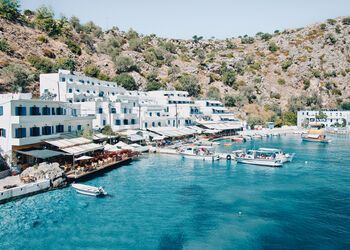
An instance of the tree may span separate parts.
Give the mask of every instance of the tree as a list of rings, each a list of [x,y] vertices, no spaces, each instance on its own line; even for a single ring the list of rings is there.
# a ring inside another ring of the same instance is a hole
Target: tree
[[[319,119],[327,119],[327,115],[323,112],[321,110],[317,116],[316,114],[316,118]]]
[[[284,113],[283,112],[282,118],[284,126],[285,125],[290,125],[288,126],[296,125],[297,123],[297,114],[294,112],[289,111]]]
[[[273,42],[270,42],[269,45],[269,49],[271,52],[275,52],[279,49],[277,45]]]
[[[100,70],[97,66],[93,64],[90,64],[86,66],[84,70],[84,73],[86,76],[93,77],[97,78],[100,74]]]
[[[115,134],[110,125],[105,125],[102,130],[102,134],[110,136],[111,135],[115,135]]]
[[[66,43],[67,47],[71,50],[71,52],[77,55],[81,55],[82,51],[79,45],[80,44],[78,44],[74,41],[70,39],[67,39],[65,43]]]
[[[119,85],[123,87],[128,90],[137,90],[138,88],[136,82],[133,77],[126,73],[122,73],[114,78],[114,81]]]
[[[49,8],[45,6],[43,6],[36,10],[35,14],[34,23],[35,27],[45,32],[50,36],[55,36],[60,34],[60,30],[54,18],[54,12]]]
[[[347,17],[342,19],[342,23],[345,25],[350,25],[350,17]]]
[[[140,52],[143,50],[143,42],[141,38],[134,38],[129,40],[129,47],[130,49],[135,51]]]
[[[177,90],[187,91],[189,94],[189,96],[193,96],[196,97],[200,94],[201,88],[196,77],[193,75],[185,73],[181,76],[180,76],[178,84],[176,86]]]
[[[53,63],[50,59],[46,58],[31,54],[27,56],[27,60],[31,65],[42,73],[49,73],[53,72],[55,68]]]
[[[84,138],[88,139],[92,139],[93,137],[93,130],[91,128],[87,127],[85,128],[84,129],[82,135]]]
[[[224,99],[225,106],[232,107],[241,107],[243,105],[242,100],[243,102],[243,97],[239,95],[235,96],[230,95],[226,95]]]
[[[220,91],[217,87],[213,86],[210,86],[207,93],[207,98],[214,100],[221,100],[221,95]]]
[[[115,66],[117,74],[118,73],[122,73],[126,72],[137,71],[138,69],[133,59],[127,56],[118,56],[115,61]]]
[[[20,5],[18,0],[0,0],[0,17],[11,21],[16,21],[21,16],[20,11]]]
[[[350,102],[344,102],[341,104],[341,108],[344,110],[350,110]]]
[[[78,33],[80,33],[82,30],[82,25],[80,23],[80,19],[78,17],[74,16],[73,15],[70,19],[70,21],[69,21],[74,30]]]
[[[231,69],[227,69],[223,74],[222,79],[225,85],[229,86],[235,89],[237,89],[236,80],[236,73]]]
[[[56,60],[56,64],[55,66],[56,70],[61,69],[68,70],[72,72],[76,70],[76,63],[73,59],[69,58],[60,58]]]
[[[248,116],[247,123],[250,127],[253,127],[257,125],[262,125],[264,124],[264,120],[260,117],[254,116],[249,115],[251,116]]]
[[[197,43],[204,38],[202,37],[204,36],[200,36],[194,35],[192,38],[195,43]]]
[[[3,83],[8,86],[11,86],[11,91],[16,92],[18,92],[25,89],[25,88],[31,80],[30,75],[28,70],[21,65],[16,64],[12,64],[10,65],[5,67],[0,70],[0,79],[2,79]]]
[[[262,40],[263,39],[265,41],[267,41],[271,39],[272,37],[272,35],[268,33],[264,33],[260,36]]]
[[[155,71],[148,73],[147,77],[146,77],[148,82],[147,82],[145,90],[148,91],[152,91],[161,89],[163,86],[163,84],[159,81],[158,77],[158,73]]]

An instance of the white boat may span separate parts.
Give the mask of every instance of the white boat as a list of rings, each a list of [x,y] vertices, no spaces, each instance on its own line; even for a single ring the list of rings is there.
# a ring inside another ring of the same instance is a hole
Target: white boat
[[[289,162],[291,162],[293,160],[295,153],[290,154],[288,153],[284,153],[281,149],[271,148],[259,148],[258,151],[273,153],[275,154],[275,158],[278,160],[281,160],[282,163]]]
[[[212,147],[208,146],[188,146],[184,148],[183,148],[180,153],[184,158],[196,159],[206,161],[213,161],[221,159],[217,153],[216,155]]]
[[[237,162],[240,163],[256,165],[274,167],[279,167],[283,166],[283,162],[281,160],[277,159],[276,158],[274,153],[267,152],[255,150],[249,150],[245,153],[243,153],[236,157]]]
[[[76,191],[77,192],[81,194],[92,196],[103,196],[107,195],[107,192],[101,187],[97,187],[81,184],[79,184],[73,183],[72,186]]]

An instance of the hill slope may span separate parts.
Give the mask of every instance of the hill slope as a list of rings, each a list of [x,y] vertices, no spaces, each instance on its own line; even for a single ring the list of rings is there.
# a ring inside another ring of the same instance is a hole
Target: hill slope
[[[347,18],[337,18],[303,28],[269,34],[259,33],[254,37],[242,37],[223,40],[206,40],[196,37],[192,40],[163,39],[153,35],[143,36],[132,30],[124,32],[114,28],[105,32],[91,22],[84,25],[80,24],[78,19],[74,18],[69,21],[63,20],[54,20],[60,27],[59,34],[51,35],[52,31],[45,29],[40,25],[37,14],[31,12],[22,16],[21,21],[11,21],[0,18],[0,82],[1,92],[13,91],[14,65],[22,65],[27,71],[29,82],[20,85],[37,95],[37,75],[41,72],[53,72],[60,68],[71,68],[104,79],[115,79],[118,83],[130,88],[146,89],[171,88],[189,90],[193,95],[206,96],[213,98],[220,98],[243,116],[261,116],[264,120],[277,119],[285,110],[294,111],[301,108],[338,107],[342,103],[350,100],[350,53],[349,49],[350,39],[350,26]],[[138,86],[130,85],[130,79],[125,79],[125,74],[131,75]]]

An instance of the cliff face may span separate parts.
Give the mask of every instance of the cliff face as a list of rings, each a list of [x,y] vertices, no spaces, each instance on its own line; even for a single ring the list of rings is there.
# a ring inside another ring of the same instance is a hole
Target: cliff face
[[[100,71],[99,78],[112,78],[123,72],[133,76],[139,89],[168,88],[184,88],[188,81],[182,81],[184,74],[194,75],[189,81],[194,84],[198,83],[201,89],[199,95],[220,98],[244,116],[248,114],[259,114],[267,119],[279,111],[292,110],[302,107],[338,107],[341,103],[350,99],[350,53],[349,49],[350,39],[350,25],[341,18],[337,18],[303,28],[283,31],[272,34],[258,34],[254,37],[231,38],[224,40],[204,40],[196,37],[192,40],[165,39],[154,36],[141,36],[134,31],[122,32],[115,28],[104,32],[90,23],[89,27],[76,25],[68,21],[62,35],[51,37],[48,33],[35,28],[31,25],[0,19],[0,40],[8,44],[8,50],[0,49],[0,68],[5,68],[13,64],[21,64],[32,73],[38,74],[44,70],[29,58],[33,55],[55,65],[62,59],[69,59],[75,62],[77,71],[86,71],[87,67],[96,66]],[[37,76],[25,88],[37,95]],[[10,91],[11,87],[2,75],[0,80],[2,92]],[[45,72],[55,71],[59,66],[53,66]],[[75,47],[81,48],[80,53]]]

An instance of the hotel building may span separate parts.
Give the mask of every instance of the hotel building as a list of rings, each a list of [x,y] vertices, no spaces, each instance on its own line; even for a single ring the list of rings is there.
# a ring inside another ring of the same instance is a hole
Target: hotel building
[[[333,109],[324,109],[326,110],[316,111],[306,110],[298,111],[297,116],[297,126],[300,127],[305,127],[309,125],[311,123],[317,123],[322,124],[325,126],[323,127],[344,126],[350,128],[350,111],[344,111]],[[319,117],[321,113],[322,111],[323,117]]]

